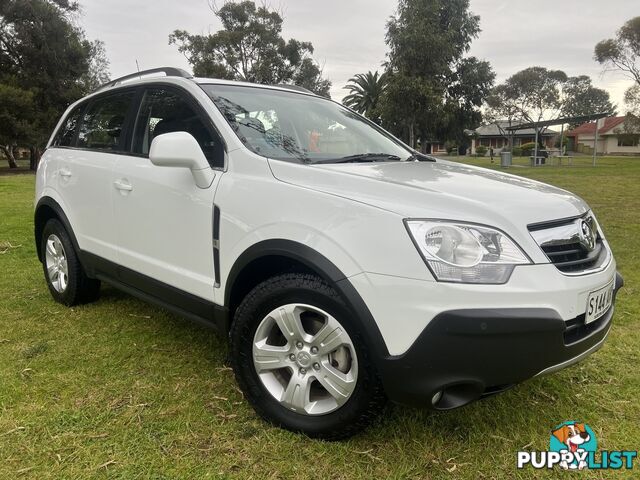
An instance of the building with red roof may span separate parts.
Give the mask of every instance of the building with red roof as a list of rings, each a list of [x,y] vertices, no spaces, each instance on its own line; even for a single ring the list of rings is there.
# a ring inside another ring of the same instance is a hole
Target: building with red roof
[[[488,149],[493,147],[495,155],[499,155],[503,148],[508,147],[509,137],[513,135],[513,146],[518,147],[527,143],[535,143],[535,128],[530,128],[517,130],[511,133],[506,130],[510,125],[517,125],[523,122],[514,121],[510,122],[504,120],[500,120],[489,124],[481,126],[475,130],[467,130],[466,133],[472,137],[471,154],[476,154],[476,147],[483,146]],[[543,128],[539,133],[539,141],[548,149],[554,148],[555,142],[560,132],[547,128]]]
[[[593,154],[594,142],[596,139],[596,127],[597,129],[597,154],[622,155],[635,155],[640,154],[640,132],[630,131],[625,126],[625,117],[621,116],[603,118],[593,122],[585,123],[569,131],[566,135],[570,140],[569,149],[582,153],[589,154]]]

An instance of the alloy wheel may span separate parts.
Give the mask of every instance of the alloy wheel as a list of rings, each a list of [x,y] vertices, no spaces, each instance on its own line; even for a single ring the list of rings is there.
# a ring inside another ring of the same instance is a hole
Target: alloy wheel
[[[54,234],[50,234],[46,241],[45,258],[48,277],[51,284],[58,293],[62,293],[66,290],[68,283],[68,264],[66,254],[63,246],[58,236]]]
[[[255,369],[263,385],[272,396],[286,408],[300,414],[313,415],[327,414],[339,408],[350,398],[356,387],[358,368],[356,352],[352,341],[344,327],[330,314],[318,308],[303,304],[288,304],[274,309],[260,322],[254,336],[252,357]]]

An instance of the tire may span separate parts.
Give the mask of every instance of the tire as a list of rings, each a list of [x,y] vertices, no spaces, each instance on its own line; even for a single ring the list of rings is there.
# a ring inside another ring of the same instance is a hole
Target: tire
[[[262,418],[280,427],[312,437],[327,440],[337,440],[349,437],[366,428],[380,413],[387,401],[368,349],[349,310],[337,292],[326,282],[314,275],[290,273],[270,278],[257,286],[246,296],[236,311],[230,333],[230,350],[231,364],[237,381],[246,398]],[[300,319],[298,325],[304,325],[302,335],[305,341],[296,341],[295,328],[289,329],[290,338],[285,336],[281,324],[285,319]],[[287,395],[291,392],[309,391],[309,396]],[[291,382],[299,382],[298,388],[291,388]],[[339,344],[338,348],[327,354],[332,347]],[[325,335],[325,341],[318,340]]]
[[[51,219],[44,226],[42,236],[40,240],[43,258],[43,270],[50,293],[56,302],[69,306],[93,302],[99,298],[100,288],[100,280],[88,278],[79,260],[68,233],[61,222],[56,219]]]

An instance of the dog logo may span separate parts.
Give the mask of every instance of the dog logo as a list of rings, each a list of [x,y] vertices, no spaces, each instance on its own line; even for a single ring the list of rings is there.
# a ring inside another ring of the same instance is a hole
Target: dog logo
[[[570,422],[565,422],[552,430],[550,440],[550,451],[554,451],[562,453],[566,452],[571,454],[572,461],[563,460],[559,465],[565,469],[576,469],[581,470],[588,467],[587,458],[590,452],[595,452],[597,449],[597,442],[594,434],[590,427],[584,423]]]

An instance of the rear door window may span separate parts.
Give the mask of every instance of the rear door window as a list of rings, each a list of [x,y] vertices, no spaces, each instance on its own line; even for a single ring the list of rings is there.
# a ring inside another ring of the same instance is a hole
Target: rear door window
[[[78,136],[77,147],[91,149],[113,151],[122,151],[126,149],[124,132],[126,119],[135,97],[135,92],[131,91],[116,94],[95,100],[88,108],[84,115]]]

